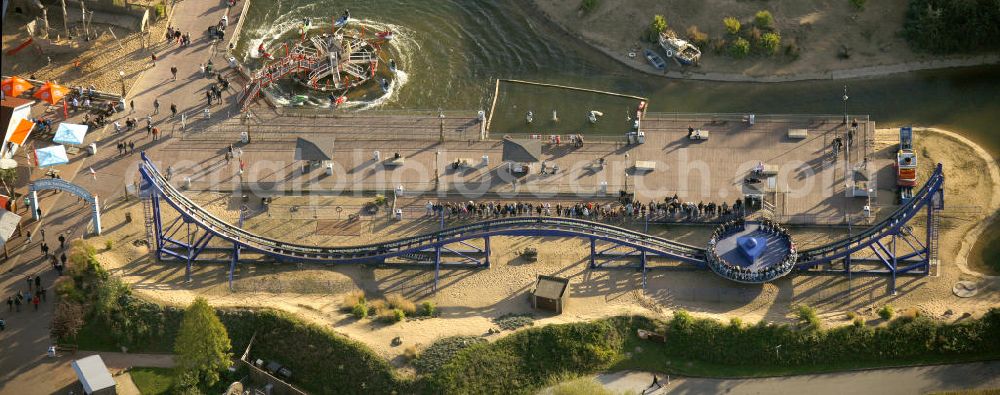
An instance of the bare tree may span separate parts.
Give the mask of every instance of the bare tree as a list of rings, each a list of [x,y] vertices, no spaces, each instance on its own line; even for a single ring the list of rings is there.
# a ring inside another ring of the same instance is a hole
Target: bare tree
[[[68,300],[64,300],[58,303],[52,322],[50,334],[53,339],[61,339],[74,338],[83,326],[84,322],[84,307],[80,304]]]

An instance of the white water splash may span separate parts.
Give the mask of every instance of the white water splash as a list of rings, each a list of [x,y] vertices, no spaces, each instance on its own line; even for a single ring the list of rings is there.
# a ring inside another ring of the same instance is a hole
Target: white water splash
[[[405,71],[412,64],[411,55],[419,53],[420,45],[414,32],[403,26],[372,20],[358,19],[351,17],[349,26],[363,28],[367,35],[386,30],[393,32],[393,39],[383,48],[382,61],[387,63],[390,58],[395,59],[397,66],[389,87],[382,95],[370,100],[354,100],[343,103],[340,108],[361,111],[379,107],[397,100],[401,89],[408,83],[410,75]],[[313,5],[306,5],[292,10],[279,16],[273,25],[260,27],[252,32],[247,51],[244,55],[244,61],[248,58],[258,59],[262,56],[257,50],[261,44],[276,57],[280,57],[283,46],[291,41],[287,39],[293,32],[297,35],[306,15],[313,15]],[[330,108],[334,104],[327,97],[328,93],[314,92],[295,92],[309,97],[305,105]],[[276,84],[267,88],[276,99],[276,104],[284,106],[303,104],[291,99],[293,94],[282,89]],[[315,34],[319,31],[326,30],[332,31],[334,18],[317,19],[312,17],[309,32]]]

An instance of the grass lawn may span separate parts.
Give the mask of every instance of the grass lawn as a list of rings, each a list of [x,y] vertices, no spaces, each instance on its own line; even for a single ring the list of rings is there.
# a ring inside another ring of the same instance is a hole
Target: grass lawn
[[[167,368],[133,368],[130,373],[132,379],[142,395],[149,395],[164,394],[169,393],[174,383],[173,369]]]
[[[94,351],[121,352],[122,350],[114,338],[111,333],[111,329],[98,319],[93,318],[87,320],[77,335],[76,339],[79,350]],[[173,352],[173,339],[165,336],[153,338],[144,344],[139,344],[129,348],[128,352],[159,353],[169,353]]]

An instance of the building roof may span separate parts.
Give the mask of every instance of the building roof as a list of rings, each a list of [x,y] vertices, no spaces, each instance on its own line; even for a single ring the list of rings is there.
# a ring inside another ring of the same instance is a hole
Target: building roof
[[[71,364],[80,382],[83,386],[85,393],[89,394],[107,388],[115,387],[116,383],[99,355],[93,355],[72,362]]]
[[[537,281],[534,296],[550,299],[558,299],[562,297],[568,287],[569,280],[565,278],[561,278],[552,276],[539,275]]]
[[[540,140],[528,139],[503,139],[503,146],[502,161],[532,163],[540,161],[541,155],[541,144]]]
[[[299,137],[296,141],[296,147],[294,160],[299,161],[325,161],[332,160],[335,141],[335,138],[330,136],[310,136],[308,137]]]
[[[16,97],[5,96],[1,102],[0,100],[0,106],[13,109],[22,107],[22,106],[34,104],[35,100]]]

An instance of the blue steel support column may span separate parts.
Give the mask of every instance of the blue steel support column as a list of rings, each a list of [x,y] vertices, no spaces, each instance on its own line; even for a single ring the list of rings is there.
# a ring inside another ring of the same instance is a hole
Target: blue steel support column
[[[441,251],[440,238],[438,238],[438,243],[435,247],[435,259],[434,278],[433,291],[437,292],[437,288],[439,276],[439,271],[441,259]]]
[[[897,269],[896,238],[896,233],[892,233],[892,259],[891,271],[890,290],[893,296],[896,294],[896,289],[895,285],[897,272],[896,269]]]
[[[488,268],[490,267],[490,255],[491,251],[490,242],[490,238],[491,237],[487,236],[484,239],[485,245],[484,252],[485,256],[484,259],[485,267]]]
[[[232,259],[230,265],[230,267],[228,276],[229,288],[231,292],[233,289],[233,285],[234,271],[237,263],[239,259],[239,243],[235,242],[234,241],[233,246]]]
[[[933,197],[935,194],[930,194],[931,198],[927,205],[926,232],[926,238],[925,242],[926,248],[926,253],[923,255],[925,275],[930,275],[930,261],[933,247],[932,238],[932,220],[934,215],[934,201]]]
[[[151,204],[153,213],[155,248],[156,252],[155,256],[157,260],[162,260],[163,235],[162,220],[160,210],[159,196],[155,192],[151,194]]]
[[[194,250],[192,247],[193,241],[191,235],[190,227],[190,223],[186,223],[187,232],[187,236],[186,240],[188,245],[187,246],[187,253],[186,276],[186,281],[191,283],[191,265],[192,257]]]
[[[642,289],[645,290],[647,282],[647,255],[645,250],[641,250],[641,258],[642,280]]]
[[[595,238],[591,237],[590,240],[590,268],[596,268],[595,255],[596,257],[596,242]]]

